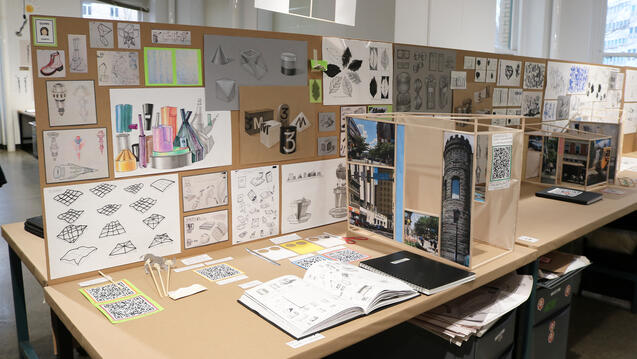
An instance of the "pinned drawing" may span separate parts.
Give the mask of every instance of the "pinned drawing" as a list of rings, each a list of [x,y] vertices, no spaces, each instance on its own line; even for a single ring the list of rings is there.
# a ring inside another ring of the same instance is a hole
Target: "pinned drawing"
[[[547,67],[546,85],[545,94],[545,99],[550,100],[556,100],[560,96],[567,95],[569,74],[570,69],[569,64],[557,62],[549,61]]]
[[[187,45],[187,46],[191,45],[191,31],[173,30],[160,30],[152,29],[151,32],[151,42],[154,44],[164,44]]]
[[[224,241],[228,240],[228,211],[225,210],[220,211],[184,217],[184,244],[185,248],[192,248]]]
[[[310,103],[322,103],[322,84],[321,79],[310,79],[309,82],[309,89]]]
[[[279,167],[275,165],[237,170],[231,171],[232,201],[232,240],[234,244],[255,240],[279,234]]]
[[[57,165],[53,168],[53,179],[61,182],[71,180],[87,174],[98,171],[96,169],[85,167],[79,166],[72,163],[67,163],[63,164]]]
[[[109,22],[103,22],[89,21],[89,29],[90,47],[95,48],[114,48],[114,42],[113,23]]]
[[[322,46],[323,56],[328,62],[327,70],[323,74],[323,102],[327,105],[333,105],[359,103],[371,103],[376,104],[391,103],[393,62],[391,55],[391,45],[385,43],[324,37]]]
[[[85,258],[97,250],[97,247],[89,246],[91,247],[83,246],[79,246],[81,247],[74,248],[67,251],[60,259],[60,261],[72,262],[79,266]]]
[[[159,225],[165,218],[165,216],[155,213],[152,214],[152,215],[146,218],[144,218],[142,222],[152,229],[156,229]]]
[[[554,121],[556,120],[557,106],[557,101],[553,100],[545,100],[544,102],[542,114],[542,120],[543,122]]]
[[[546,67],[545,63],[525,62],[524,65],[524,74],[523,89],[529,89],[542,90],[544,86],[544,82]]]
[[[499,65],[497,82],[498,86],[502,86],[519,87],[521,79],[522,71],[522,61],[509,60],[499,59]]]
[[[541,113],[542,99],[542,91],[524,91],[522,95],[521,112],[522,116],[531,117],[540,117]]]
[[[568,79],[568,94],[581,94],[585,93],[587,86],[589,71],[588,65],[572,64],[569,70]]]
[[[69,71],[72,73],[88,73],[88,63],[87,52],[86,35],[77,35],[69,34],[68,36],[69,56],[70,54],[69,65]]]
[[[336,129],[336,113],[332,112],[319,112],[318,117],[318,122],[319,132],[328,132],[335,131]]]
[[[211,208],[228,204],[227,172],[211,173],[182,177],[183,205],[184,212],[207,208]]]
[[[344,220],[347,213],[346,196],[346,171],[345,162],[343,158],[329,160],[308,162],[282,166],[281,172],[282,178],[282,209],[281,215],[283,219],[282,224],[282,232],[287,233],[328,224]]]
[[[179,186],[171,185],[161,192],[150,185],[157,180],[164,179],[175,182],[179,178],[177,174],[165,174],[161,176],[152,176],[138,177],[134,179],[75,184],[71,186],[61,186],[45,187],[43,191],[44,213],[47,219],[46,234],[48,239],[52,239],[47,242],[49,258],[60,258],[79,244],[86,247],[94,247],[99,255],[92,255],[89,262],[85,260],[71,268],[56,261],[49,262],[49,272],[52,279],[59,278],[135,262],[140,260],[136,250],[131,252],[132,248],[148,248],[155,238],[162,244],[153,246],[153,254],[160,256],[172,255],[180,251],[181,245],[177,239],[181,235],[179,193]],[[135,195],[125,189],[135,185],[138,189]],[[165,240],[163,233],[175,242]]]
[[[140,49],[140,24],[126,23],[117,23],[118,45],[119,48],[128,49]]]
[[[516,88],[512,88],[508,90],[508,103],[507,101],[508,106],[518,106],[518,107],[522,105],[522,97],[524,92],[522,89]]]
[[[137,52],[113,51],[96,51],[97,61],[98,83],[101,86],[139,85],[139,57]]]
[[[66,77],[65,56],[65,52],[62,50],[44,50],[38,49],[36,53],[37,65],[39,70],[38,77],[47,77],[51,78],[56,77]]]
[[[91,79],[86,81],[47,81],[46,85],[47,91],[49,125],[54,126],[97,124],[94,88],[94,83]]]
[[[568,120],[570,117],[570,102],[571,96],[558,96],[556,104],[556,117],[555,115],[556,120]]]
[[[129,240],[124,242],[118,243],[116,245],[113,249],[109,254],[111,256],[115,256],[124,255],[137,249],[135,245],[133,244],[131,240]]]
[[[173,241],[173,239],[169,237],[167,233],[163,233],[155,236],[149,245],[148,248],[152,248],[158,246],[166,244],[174,242]]]
[[[74,223],[81,215],[84,211],[82,210],[76,210],[71,208],[65,212],[62,213],[57,216],[57,218],[66,222],[70,224]]]
[[[317,142],[318,148],[318,156],[337,155],[338,143],[337,136],[328,136],[326,137],[319,137]]]

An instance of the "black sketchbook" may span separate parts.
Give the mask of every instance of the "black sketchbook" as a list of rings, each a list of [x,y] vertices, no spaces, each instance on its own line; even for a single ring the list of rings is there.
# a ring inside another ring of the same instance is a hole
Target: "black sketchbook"
[[[569,202],[586,205],[591,204],[598,201],[602,199],[602,194],[599,193],[582,191],[561,187],[549,187],[549,188],[536,192],[536,196],[546,198]]]
[[[38,216],[36,217],[28,218],[24,223],[24,230],[35,235],[41,238],[44,238],[43,227],[43,221],[42,216]]]
[[[402,280],[418,291],[427,295],[431,295],[447,289],[475,279],[475,274],[466,270],[460,269],[413,253],[408,251],[401,251],[381,257],[362,261],[359,266],[373,272],[390,276]]]

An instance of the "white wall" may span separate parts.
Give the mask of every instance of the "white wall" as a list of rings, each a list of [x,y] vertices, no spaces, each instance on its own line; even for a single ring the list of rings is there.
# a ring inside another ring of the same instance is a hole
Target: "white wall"
[[[604,25],[603,12],[606,1],[602,0],[553,0],[553,23],[551,33],[550,58],[586,62],[601,62],[601,55]]]
[[[395,0],[395,19],[394,42],[399,43],[419,45],[425,46],[428,44],[429,6],[430,0]]]
[[[431,0],[429,18],[429,46],[453,48],[478,51],[495,52],[495,22],[496,0]]]
[[[520,30],[518,54],[523,56],[538,57],[548,57],[549,53],[552,10],[552,0],[522,0],[521,5]]]

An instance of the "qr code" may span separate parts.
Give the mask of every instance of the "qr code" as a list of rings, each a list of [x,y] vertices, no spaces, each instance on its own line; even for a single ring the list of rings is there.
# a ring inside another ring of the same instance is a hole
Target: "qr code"
[[[494,181],[510,179],[511,173],[511,158],[512,146],[493,146],[492,158],[491,181]]]
[[[128,284],[122,281],[120,281],[115,284],[110,283],[105,285],[86,289],[83,290],[89,297],[89,299],[96,303],[102,303],[111,301],[131,296],[132,295],[137,294],[137,292],[128,286]]]
[[[358,261],[362,259],[369,258],[369,256],[351,249],[346,248],[326,253],[324,253],[325,256],[331,259],[346,263]]]
[[[161,310],[152,303],[143,295],[139,295],[125,300],[123,300],[105,304],[99,306],[110,319],[114,322],[118,322],[146,315]]]
[[[243,273],[227,264],[223,263],[216,265],[196,270],[194,271],[211,281],[215,281],[231,277]]]
[[[291,260],[292,263],[302,268],[307,270],[312,265],[315,263],[325,261],[330,259],[324,256],[320,255],[315,255],[313,256],[307,257],[296,260]]]

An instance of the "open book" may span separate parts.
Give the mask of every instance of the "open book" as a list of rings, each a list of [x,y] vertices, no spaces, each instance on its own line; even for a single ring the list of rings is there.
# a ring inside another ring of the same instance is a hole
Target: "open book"
[[[316,263],[309,268],[302,279],[294,275],[287,275],[276,278],[245,291],[238,301],[244,305],[297,339],[313,334],[386,306],[409,299],[419,295],[411,287],[399,280],[373,273],[352,265],[335,261],[324,261]]]

